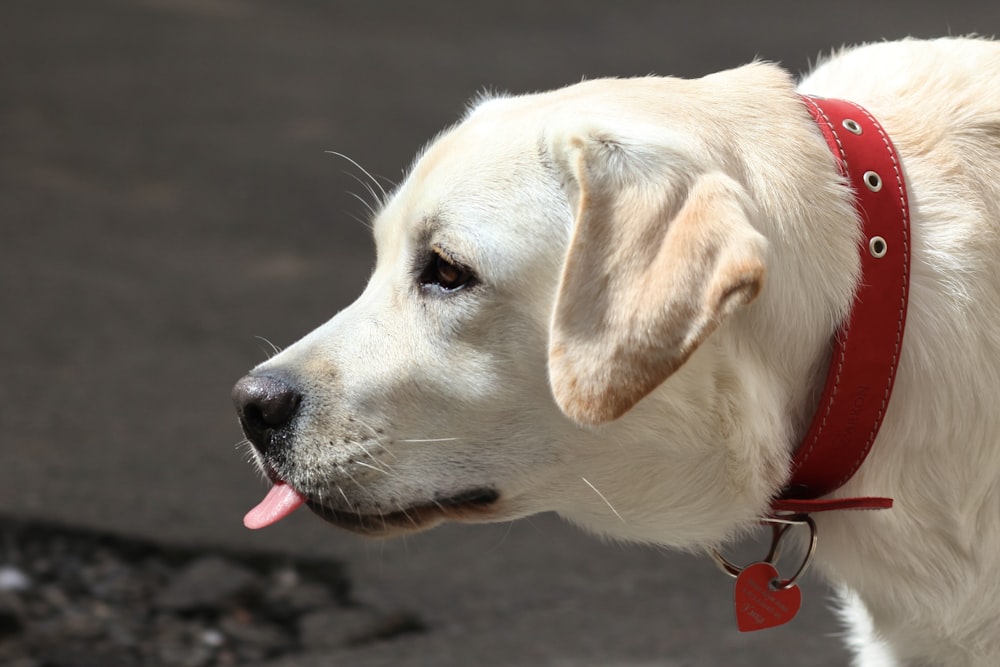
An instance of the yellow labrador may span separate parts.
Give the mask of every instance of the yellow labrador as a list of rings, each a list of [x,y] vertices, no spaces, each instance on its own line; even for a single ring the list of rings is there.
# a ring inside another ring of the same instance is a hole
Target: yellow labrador
[[[271,524],[304,503],[328,521],[359,533],[382,536],[426,529],[445,520],[504,521],[550,509],[599,535],[689,549],[719,545],[753,527],[788,479],[790,458],[811,418],[826,373],[831,339],[850,310],[858,279],[858,223],[851,194],[797,92],[854,100],[876,115],[896,144],[909,183],[913,238],[909,314],[895,390],[870,457],[839,495],[889,495],[897,501],[890,511],[817,514],[821,541],[816,563],[844,593],[860,666],[926,665],[996,667],[1000,662],[1000,46],[986,39],[888,42],[844,51],[823,64],[797,86],[786,71],[761,62],[697,79],[649,78],[589,81],[544,94],[484,99],[426,149],[374,220],[377,266],[363,295],[329,322],[254,370],[233,390],[241,420],[274,489],[245,519],[251,528]]]

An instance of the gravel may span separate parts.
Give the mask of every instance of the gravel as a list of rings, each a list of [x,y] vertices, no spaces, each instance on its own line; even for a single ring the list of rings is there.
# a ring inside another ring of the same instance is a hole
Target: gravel
[[[420,617],[404,610],[379,610],[353,600],[343,566],[335,561],[296,558],[263,553],[247,554],[208,549],[182,548],[51,524],[33,523],[0,518],[0,664],[10,667],[209,667],[230,665],[261,664],[321,650],[356,647],[428,629]]]

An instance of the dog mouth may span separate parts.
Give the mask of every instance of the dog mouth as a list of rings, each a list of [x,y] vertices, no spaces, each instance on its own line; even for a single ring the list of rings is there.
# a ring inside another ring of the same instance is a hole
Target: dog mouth
[[[425,530],[445,520],[472,522],[488,520],[491,509],[499,499],[499,493],[492,489],[479,488],[467,490],[453,495],[439,497],[430,502],[416,504],[409,507],[388,512],[353,512],[334,508],[309,500],[306,503],[310,510],[323,519],[341,528],[365,535],[386,535]]]
[[[445,520],[473,522],[488,520],[492,508],[500,498],[499,492],[490,488],[473,488],[450,495],[439,496],[428,502],[420,503],[388,512],[355,510],[349,511],[328,506],[307,496],[282,480],[275,480],[271,489],[262,501],[247,513],[243,523],[249,529],[259,529],[275,524],[288,516],[304,505],[321,518],[341,528],[365,535],[386,535],[425,530]]]

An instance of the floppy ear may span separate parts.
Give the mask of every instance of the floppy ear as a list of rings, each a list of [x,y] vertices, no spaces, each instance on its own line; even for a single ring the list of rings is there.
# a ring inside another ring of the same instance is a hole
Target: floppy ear
[[[757,296],[765,276],[766,241],[751,224],[746,211],[747,194],[740,184],[718,171],[685,178],[678,170],[657,167],[648,147],[630,156],[631,148],[600,137],[575,137],[554,152],[566,178],[571,198],[576,195],[575,222],[557,293],[551,325],[548,358],[550,380],[556,401],[567,416],[580,423],[597,425],[620,417],[673,373],[728,315]]]

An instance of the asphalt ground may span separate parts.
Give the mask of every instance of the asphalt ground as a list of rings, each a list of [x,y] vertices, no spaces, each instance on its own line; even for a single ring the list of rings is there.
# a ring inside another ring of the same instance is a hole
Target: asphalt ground
[[[729,605],[730,583],[705,558],[601,542],[546,516],[499,526],[447,527],[407,540],[371,543],[333,529],[304,512],[264,532],[246,532],[239,520],[265,488],[234,446],[241,438],[228,394],[233,381],[268,353],[268,343],[287,345],[352,301],[368,277],[373,258],[356,169],[324,151],[341,151],[390,181],[398,181],[419,146],[459,116],[468,100],[484,89],[531,92],[599,76],[661,74],[696,76],[761,57],[801,73],[819,54],[844,44],[899,37],[998,32],[999,2],[693,2],[506,1],[354,2],[235,0],[5,0],[0,7],[0,515],[101,529],[173,543],[324,556],[345,564],[358,596],[377,605],[411,609],[425,620],[428,632],[331,654],[303,656],[280,664],[427,665],[787,665],[825,667],[847,663],[825,589],[817,583],[808,589],[804,612],[792,625],[763,634],[738,635]]]

